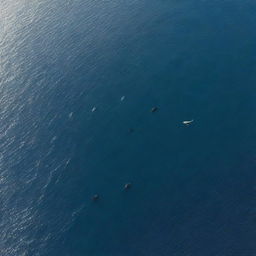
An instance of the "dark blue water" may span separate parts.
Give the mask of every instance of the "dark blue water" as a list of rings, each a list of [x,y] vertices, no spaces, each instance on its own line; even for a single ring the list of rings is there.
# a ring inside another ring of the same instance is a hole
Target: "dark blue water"
[[[256,256],[256,128],[256,2],[252,0],[180,0],[140,1],[58,0],[10,1],[1,0],[0,5],[0,183],[0,256],[181,256]],[[181,121],[195,119],[191,126],[184,126]],[[132,183],[131,189],[123,192],[123,185],[128,182]],[[101,198],[96,202],[92,202],[91,198],[96,192]],[[155,105],[159,108],[154,114],[150,111]]]

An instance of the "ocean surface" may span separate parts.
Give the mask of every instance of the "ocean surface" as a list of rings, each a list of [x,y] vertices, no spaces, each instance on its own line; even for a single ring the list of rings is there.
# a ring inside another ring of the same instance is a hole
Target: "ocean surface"
[[[256,0],[38,0],[0,0],[0,256],[250,256],[256,256]],[[194,119],[191,125],[183,125],[181,121]],[[131,183],[131,189],[124,190],[125,183]],[[91,200],[94,194],[100,195],[98,201]],[[151,112],[152,107],[157,107],[158,111]]]

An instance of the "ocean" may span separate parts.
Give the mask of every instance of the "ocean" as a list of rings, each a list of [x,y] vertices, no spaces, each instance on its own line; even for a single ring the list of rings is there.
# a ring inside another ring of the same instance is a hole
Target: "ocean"
[[[130,0],[65,0],[0,0],[0,7],[0,248],[0,256],[245,256],[256,256],[256,146],[256,47],[256,2],[252,0]],[[194,120],[190,125],[183,125],[184,120]],[[128,190],[123,186],[129,182]],[[98,199],[92,200],[94,195],[98,195]]]

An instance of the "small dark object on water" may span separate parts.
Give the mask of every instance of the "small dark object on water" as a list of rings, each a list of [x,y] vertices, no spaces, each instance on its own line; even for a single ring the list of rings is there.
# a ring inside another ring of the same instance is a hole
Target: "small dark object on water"
[[[152,113],[158,111],[158,107],[155,107],[151,108],[151,111]]]
[[[132,129],[131,127],[129,130],[129,133],[133,133],[134,131],[133,127]]]
[[[99,199],[99,195],[97,194],[95,194],[92,198],[93,201],[97,201]]]
[[[132,184],[130,183],[126,183],[124,187],[124,190],[126,190],[130,189]]]

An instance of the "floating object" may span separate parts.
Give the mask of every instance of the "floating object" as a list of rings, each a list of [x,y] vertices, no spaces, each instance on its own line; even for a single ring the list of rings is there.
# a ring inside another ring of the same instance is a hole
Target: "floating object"
[[[189,125],[195,120],[191,119],[193,120],[186,120],[182,122],[184,125]]]
[[[73,112],[70,112],[69,114],[69,118],[70,120],[73,116]]]
[[[123,101],[125,100],[125,96],[122,96],[120,100]]]
[[[152,113],[157,111],[158,109],[158,107],[154,107],[150,109],[152,110],[151,111]]]
[[[92,198],[93,201],[97,201],[99,199],[99,195],[97,194],[95,194]]]
[[[132,129],[131,127],[129,130],[129,133],[133,133],[134,131],[133,127]]]
[[[51,143],[53,143],[57,138],[57,136],[55,136],[51,139]]]
[[[97,110],[96,106],[95,108],[94,106],[91,111],[94,112]]]
[[[131,188],[132,184],[130,183],[126,183],[124,186],[124,190],[127,190]]]

